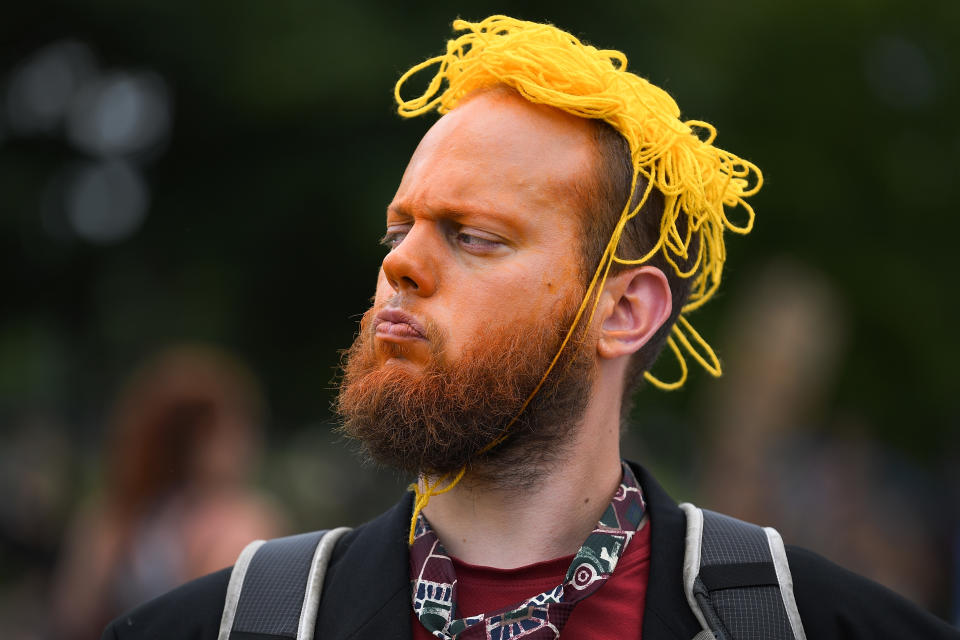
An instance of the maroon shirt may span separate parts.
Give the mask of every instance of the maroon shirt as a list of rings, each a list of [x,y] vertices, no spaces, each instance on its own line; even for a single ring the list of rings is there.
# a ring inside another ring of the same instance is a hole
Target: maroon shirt
[[[610,578],[596,593],[578,603],[563,630],[561,636],[579,640],[640,639],[650,566],[650,526],[649,521],[634,537]],[[500,569],[471,565],[452,557],[457,579],[457,617],[466,617],[496,610],[521,602],[535,595],[552,589],[561,583],[573,559],[572,555],[513,569]],[[411,606],[410,611],[414,640],[434,640],[416,617]]]

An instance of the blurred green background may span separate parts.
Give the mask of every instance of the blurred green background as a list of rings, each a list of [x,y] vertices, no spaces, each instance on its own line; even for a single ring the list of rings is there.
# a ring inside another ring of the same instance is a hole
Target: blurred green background
[[[76,504],[99,489],[105,417],[121,381],[144,357],[174,342],[214,342],[243,358],[262,380],[270,411],[259,483],[283,502],[294,528],[357,522],[393,502],[404,479],[363,467],[330,432],[330,403],[339,350],[347,347],[373,292],[383,215],[410,154],[433,118],[404,121],[395,115],[391,90],[400,72],[444,47],[453,17],[479,19],[495,12],[556,24],[596,46],[624,50],[633,70],[673,94],[687,118],[708,120],[719,128],[717,144],[754,161],[766,174],[753,234],[730,238],[725,283],[718,298],[692,319],[733,370],[734,379],[760,395],[770,377],[740,367],[736,345],[771,337],[758,310],[789,308],[777,291],[811,290],[812,320],[791,330],[802,335],[786,367],[826,342],[829,353],[801,373],[820,384],[790,417],[808,449],[839,440],[863,442],[924,499],[944,511],[928,528],[944,570],[924,603],[950,616],[952,539],[956,525],[960,344],[956,293],[960,138],[960,3],[949,1],[660,2],[613,0],[596,3],[201,2],[77,0],[9,4],[0,26],[0,251],[0,433],[6,488],[42,511],[32,537],[6,522],[0,569],[0,602],[29,578],[40,592],[58,555],[60,537]],[[725,433],[715,416],[726,413],[705,372],[695,371],[685,392],[642,391],[624,448],[658,470],[678,497],[709,496],[710,461]],[[669,378],[675,365],[665,358],[656,369]],[[41,478],[24,490],[24,468]]]

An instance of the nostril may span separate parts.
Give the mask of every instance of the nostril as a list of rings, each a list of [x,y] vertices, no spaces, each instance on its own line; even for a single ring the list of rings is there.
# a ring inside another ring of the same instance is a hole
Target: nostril
[[[408,276],[403,276],[401,279],[405,286],[415,290],[419,288],[417,284],[413,279]]]

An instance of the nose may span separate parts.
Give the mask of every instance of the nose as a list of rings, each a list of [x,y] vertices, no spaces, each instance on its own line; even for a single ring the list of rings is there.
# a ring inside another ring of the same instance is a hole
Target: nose
[[[389,284],[398,293],[409,293],[422,297],[427,297],[433,294],[436,289],[437,279],[437,252],[443,249],[436,243],[427,224],[415,224],[400,243],[391,250],[383,259],[382,268]]]

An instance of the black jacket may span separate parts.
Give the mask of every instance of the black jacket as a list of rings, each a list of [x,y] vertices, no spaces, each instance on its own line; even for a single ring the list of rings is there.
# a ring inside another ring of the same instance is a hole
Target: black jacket
[[[384,514],[348,533],[338,542],[326,575],[317,623],[316,640],[411,640],[411,608],[407,538],[412,493]],[[884,587],[848,571],[805,549],[786,547],[798,606],[808,640],[861,638],[874,640],[885,638],[960,639],[960,632]],[[686,521],[683,512],[650,475],[637,465],[633,466],[647,499],[651,530],[651,562],[643,629],[643,640],[690,640],[701,630],[685,599],[681,580]],[[226,569],[188,583],[121,616],[105,629],[102,640],[216,640],[231,569]]]

